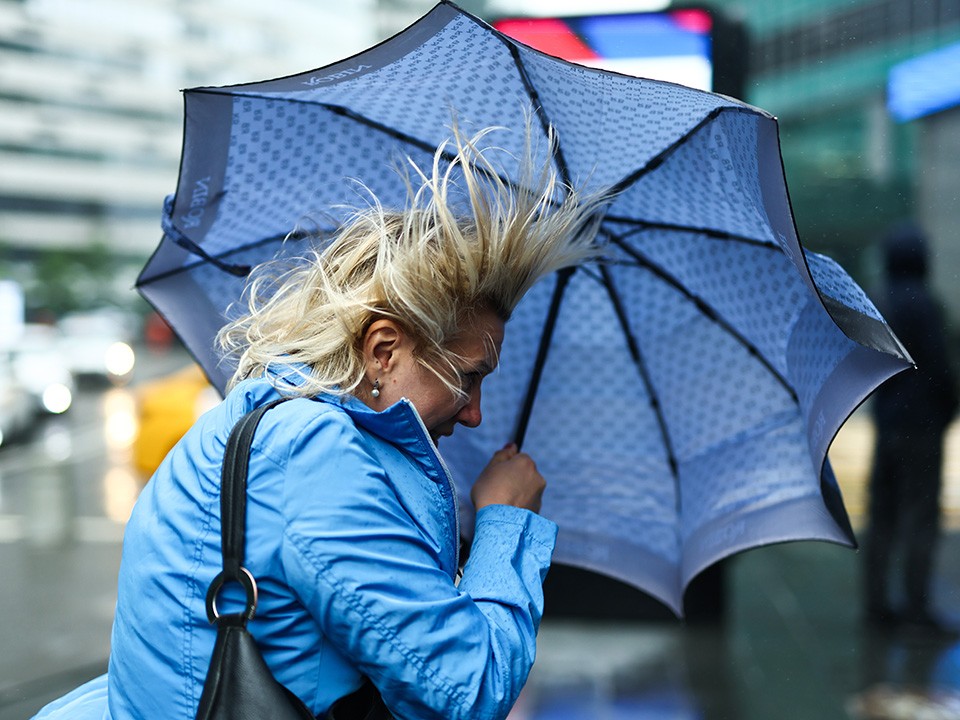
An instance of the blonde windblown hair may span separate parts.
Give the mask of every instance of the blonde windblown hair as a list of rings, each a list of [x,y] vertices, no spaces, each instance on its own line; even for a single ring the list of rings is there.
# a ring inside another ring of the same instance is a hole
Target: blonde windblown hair
[[[455,394],[461,391],[453,379],[455,355],[449,349],[465,318],[481,309],[489,309],[506,321],[524,294],[543,276],[597,254],[594,239],[605,194],[585,195],[561,184],[550,164],[536,169],[529,133],[516,184],[507,184],[490,158],[491,148],[479,149],[479,142],[495,128],[489,128],[467,139],[455,128],[452,139],[437,148],[429,174],[409,162],[413,170],[404,175],[408,198],[404,209],[386,209],[373,197],[367,207],[353,212],[328,245],[280,271],[275,260],[256,268],[246,292],[247,313],[222,328],[217,340],[226,357],[237,358],[237,368],[230,385],[274,370],[281,377],[297,376],[295,387],[284,382],[284,392],[310,396],[320,393],[353,394],[365,377],[361,344],[366,330],[377,317],[393,318],[414,338],[419,363],[437,375]],[[454,197],[466,197],[458,210]]]

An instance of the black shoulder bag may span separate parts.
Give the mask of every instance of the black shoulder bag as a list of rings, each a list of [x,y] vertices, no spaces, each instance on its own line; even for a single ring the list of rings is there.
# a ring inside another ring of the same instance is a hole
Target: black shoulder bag
[[[223,569],[211,583],[206,598],[207,617],[217,628],[216,642],[196,715],[197,720],[316,720],[311,712],[302,701],[274,678],[246,624],[254,617],[257,601],[257,586],[252,574],[243,566],[245,530],[246,485],[250,448],[257,425],[265,412],[280,403],[283,399],[268,403],[246,414],[233,429],[227,443],[221,472],[221,512]],[[338,700],[327,714],[326,720],[392,720],[373,684],[367,681],[360,689]],[[242,613],[220,614],[216,602],[220,589],[228,582],[238,582],[246,592],[246,605]]]

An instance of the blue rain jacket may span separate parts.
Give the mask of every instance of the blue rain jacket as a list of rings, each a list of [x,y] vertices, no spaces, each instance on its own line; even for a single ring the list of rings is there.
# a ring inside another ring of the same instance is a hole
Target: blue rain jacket
[[[372,678],[397,720],[505,718],[524,684],[535,657],[535,638],[543,608],[542,587],[556,537],[556,525],[534,513],[509,506],[489,506],[479,511],[469,559],[457,584],[459,532],[456,499],[451,479],[414,407],[404,400],[378,414],[353,397],[288,400],[265,415],[254,438],[248,478],[246,564],[260,587],[257,614],[249,626],[275,676],[317,713],[324,713],[334,700],[358,688],[363,675]],[[221,567],[219,469],[229,431],[244,413],[278,396],[276,390],[263,379],[243,382],[219,406],[202,417],[169,454],[139,498],[126,531],[108,673],[47,707],[38,718],[194,718],[216,635],[206,616],[204,594]],[[242,591],[228,585],[217,606],[223,613],[242,608]]]

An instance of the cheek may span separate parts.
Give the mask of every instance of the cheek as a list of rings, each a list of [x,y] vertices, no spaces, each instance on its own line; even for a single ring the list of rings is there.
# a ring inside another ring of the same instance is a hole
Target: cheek
[[[453,397],[446,387],[432,387],[421,397],[422,405],[415,402],[417,409],[425,423],[430,427],[447,422],[457,414],[462,406],[459,400]]]
[[[442,400],[437,404],[438,417],[438,421],[445,422],[451,420],[458,414],[465,404],[465,403],[456,398],[451,398],[450,394],[448,391]]]

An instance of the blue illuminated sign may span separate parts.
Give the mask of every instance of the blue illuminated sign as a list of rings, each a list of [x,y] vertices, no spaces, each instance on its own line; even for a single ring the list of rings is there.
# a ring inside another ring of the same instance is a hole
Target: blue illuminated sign
[[[892,116],[898,121],[903,122],[919,118],[960,104],[960,42],[892,66],[888,79],[887,107]]]

